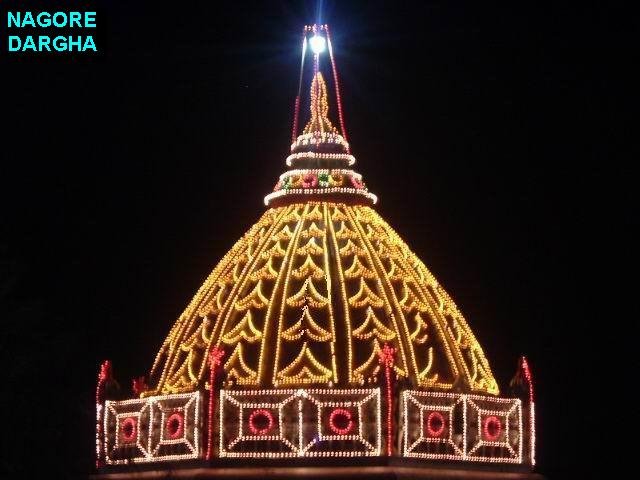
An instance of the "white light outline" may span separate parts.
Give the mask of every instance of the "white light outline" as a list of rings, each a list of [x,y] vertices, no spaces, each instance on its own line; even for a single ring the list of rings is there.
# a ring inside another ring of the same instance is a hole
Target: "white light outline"
[[[523,463],[523,442],[522,403],[520,399],[483,396],[477,395],[405,390],[402,396],[404,438],[402,456],[426,459],[467,461],[493,463]],[[450,426],[453,426],[453,408],[462,401],[463,430],[461,450],[454,442],[451,433],[451,427],[449,438],[460,454],[441,454],[425,452],[414,452],[415,448],[424,443],[434,443],[432,439],[424,436],[423,411],[430,408],[442,411],[450,409]],[[482,418],[488,415],[494,415],[504,419],[504,432],[505,440],[498,442],[487,442],[482,439]],[[420,410],[419,438],[409,446],[409,428],[416,428],[415,424],[409,425],[407,420],[410,401]],[[479,429],[474,443],[469,450],[467,445],[468,417],[468,408],[472,409],[477,417],[477,425]],[[478,455],[474,453],[483,445],[505,448],[512,456],[492,457]],[[510,417],[515,414],[517,419],[517,432],[518,452],[514,451],[509,441],[511,433]],[[456,400],[450,405],[442,405],[426,403],[422,403],[421,399],[425,401],[441,399]],[[497,409],[481,408],[475,401],[489,402]],[[503,410],[499,410],[500,406],[504,406]]]
[[[377,203],[378,197],[374,194],[363,189],[359,189],[347,187],[330,187],[326,188],[298,189],[279,190],[272,192],[264,197],[264,203],[266,207],[274,199],[288,195],[317,195],[335,193],[344,193],[360,195],[365,197],[372,201],[373,205]]]
[[[380,396],[380,388],[372,389],[351,389],[343,390],[321,389],[299,389],[220,391],[220,407],[219,456],[237,458],[280,458],[303,457],[338,457],[379,456],[381,451]],[[239,422],[245,409],[263,408],[278,409],[279,432],[277,436],[266,436],[242,435],[242,431],[226,445],[223,427],[229,411],[224,409],[227,402],[239,408],[237,415]],[[337,407],[357,408],[358,414],[358,435],[328,435],[323,432],[322,415],[324,409]],[[262,451],[244,452],[233,452],[229,450],[236,446],[243,440],[270,440],[282,442],[291,450],[287,452]],[[312,440],[305,445],[305,426],[301,420],[304,400],[311,402],[316,410],[316,428]],[[364,437],[363,406],[372,402],[376,413],[375,424],[376,445],[374,446]],[[335,450],[313,451],[313,447],[321,442],[350,440],[359,443],[365,450]],[[297,446],[283,435],[283,422],[297,423]],[[285,418],[281,409],[297,400],[297,418]],[[364,396],[359,399],[335,399],[336,395],[345,396]],[[274,395],[285,396],[281,401],[273,402]],[[272,401],[263,403],[255,400],[262,397]],[[331,395],[331,400],[321,399],[322,395]],[[242,402],[241,397],[250,397],[250,402]]]
[[[105,463],[109,465],[171,461],[201,458],[200,436],[201,398],[200,392],[147,397],[143,399],[132,399],[121,401],[105,401],[104,430],[104,453]],[[183,438],[171,440],[162,440],[164,422],[164,418],[161,425],[160,439],[155,448],[151,449],[154,433],[152,427],[155,407],[159,409],[164,416],[164,409],[173,411],[182,410],[184,417]],[[121,446],[118,439],[119,418],[138,415],[137,436],[136,445],[143,454],[123,459],[114,459],[113,456]],[[160,446],[167,444],[183,444],[191,453],[164,455],[157,455]],[[145,408],[149,408],[149,423],[146,427],[147,438],[141,437],[144,425],[140,422]],[[183,404],[171,407],[165,406],[162,402],[174,402],[180,400],[186,400]],[[110,420],[111,416],[115,416],[115,428],[109,429]],[[193,431],[193,444],[188,440],[187,435]],[[119,408],[123,407],[124,411],[118,412]],[[130,408],[138,406],[137,411]],[[143,439],[147,445],[143,448]]]

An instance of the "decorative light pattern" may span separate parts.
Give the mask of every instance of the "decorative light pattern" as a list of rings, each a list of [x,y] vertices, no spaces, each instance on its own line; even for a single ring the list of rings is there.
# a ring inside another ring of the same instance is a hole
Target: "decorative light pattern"
[[[169,439],[174,440],[182,437],[184,430],[184,418],[181,412],[175,412],[168,416],[165,423],[166,435]]]
[[[396,349],[385,343],[383,349],[378,353],[380,365],[383,365],[385,374],[385,387],[387,412],[386,431],[387,436],[386,441],[387,456],[392,456],[392,439],[394,428],[392,411],[393,413],[393,402],[392,387],[391,370],[394,366]]]
[[[249,458],[332,457],[379,456],[381,447],[380,414],[380,388],[370,389],[297,389],[220,391],[220,456]],[[255,424],[258,417],[263,417],[269,426],[261,427]]]
[[[96,468],[100,468],[103,464],[103,421],[105,394],[105,388],[106,382],[112,378],[112,365],[110,360],[106,360],[102,362],[98,375],[95,398],[96,404]]]
[[[272,192],[265,197],[264,204],[269,206],[273,200],[292,195],[315,196],[326,197],[327,195],[354,196],[360,200],[376,203],[378,198],[368,191],[360,174],[353,171],[334,167],[347,167],[355,163],[355,158],[349,152],[348,144],[331,123],[328,117],[328,105],[327,88],[321,73],[316,71],[313,78],[310,91],[310,101],[311,117],[303,132],[292,145],[292,153],[286,160],[286,164],[290,167],[295,160],[296,165],[307,168],[291,170],[281,175]],[[339,104],[340,120],[344,136],[344,126],[341,107]],[[334,64],[334,81],[337,82],[337,75]],[[294,133],[297,129],[297,120],[294,119]],[[342,152],[331,151],[336,149]],[[317,54],[315,59],[317,67]],[[300,107],[298,101],[296,108]]]
[[[249,417],[249,427],[253,435],[262,436],[269,432],[272,428],[274,424],[274,420],[272,415],[269,410],[261,409],[257,409],[252,412]],[[266,419],[267,422],[265,426],[261,427],[256,425],[256,421],[262,419]]]
[[[483,423],[483,429],[484,439],[490,442],[493,442],[499,439],[500,435],[502,432],[502,424],[499,418],[495,415],[491,415],[484,418]]]
[[[121,440],[125,443],[129,443],[135,441],[137,437],[137,417],[126,417],[120,425],[120,430]]]
[[[311,100],[310,103],[311,118],[303,130],[303,135],[319,132],[321,134],[326,132],[337,135],[337,129],[331,123],[327,116],[329,108],[328,102],[327,87],[321,72],[316,72],[312,80],[310,91]]]
[[[195,459],[201,456],[201,442],[200,427],[201,405],[199,392],[193,393],[150,397],[143,399],[135,399],[120,401],[106,401],[104,405],[105,414],[102,429],[103,433],[104,457],[107,465]]]
[[[532,466],[536,466],[536,458],[535,454],[536,444],[536,439],[535,416],[535,403],[530,403],[529,410],[529,425],[530,431],[529,435],[530,455],[530,462]]]
[[[534,389],[532,376],[528,362],[525,356],[520,357],[520,365],[525,379],[527,384],[528,396],[530,403],[534,403],[535,399],[534,398]]]
[[[404,429],[403,456],[439,460],[451,460],[499,463],[522,463],[523,432],[521,399],[512,399],[453,393],[416,391],[407,390],[402,393]]]
[[[334,80],[336,99],[336,104],[337,102],[339,120],[342,134],[347,141],[347,134],[345,126],[342,104],[338,73],[334,57],[333,52],[331,37],[328,25],[325,24],[323,27],[326,32],[327,38],[327,42],[331,63]]]
[[[291,188],[304,186],[303,183],[305,175],[312,175],[320,179],[321,186],[341,186],[345,185],[345,178],[355,178],[361,181],[362,177],[359,173],[349,169],[323,169],[311,168],[309,169],[298,169],[290,170],[280,175],[279,180],[282,183],[281,188]],[[304,188],[311,188],[309,186]]]
[[[327,188],[320,188],[310,189],[298,188],[280,189],[265,196],[264,203],[268,206],[274,200],[285,196],[298,195],[306,196],[315,195],[324,195],[343,194],[354,195],[365,199],[373,204],[377,204],[377,196],[363,188],[341,187],[331,187]]]
[[[337,435],[346,435],[352,430],[354,422],[353,423],[351,412],[342,408],[335,408],[331,413],[329,417],[329,424],[331,431]],[[341,427],[335,422],[340,422],[345,423],[345,427]]]
[[[514,399],[496,398],[490,399],[486,397],[467,395],[467,415],[469,424],[477,427],[471,428],[466,451],[469,459],[494,462],[506,459],[515,463],[522,463],[523,441],[522,443],[523,433],[522,408],[520,399]]]
[[[298,160],[319,160],[339,163],[346,162],[348,166],[355,164],[356,160],[354,156],[350,154],[336,153],[322,153],[311,151],[305,152],[293,153],[287,157],[285,162],[287,166],[292,167]]]
[[[456,382],[472,392],[496,394],[498,390],[483,352],[459,311],[431,274],[390,227],[370,207],[328,202],[309,202],[270,209],[221,261],[175,324],[158,355],[151,376],[156,386],[142,396],[187,392],[204,386],[208,378],[207,351],[227,344],[233,348],[224,363],[226,387],[267,385],[278,386],[340,385],[355,387],[375,384],[384,372],[377,361],[384,342],[397,350],[393,371],[400,377],[410,377],[416,386],[449,391]],[[347,355],[343,363],[336,362],[337,345],[343,345]]]
[[[440,437],[445,431],[447,425],[444,417],[439,411],[435,410],[430,412],[427,418],[426,425],[427,433],[429,437]]]
[[[323,144],[334,144],[343,148],[348,153],[349,145],[342,135],[334,132],[312,132],[310,133],[304,133],[298,136],[295,142],[291,143],[291,150],[292,152],[298,149],[306,148],[312,146],[317,146]]]
[[[209,460],[212,458],[213,450],[213,431],[214,417],[215,399],[216,373],[222,362],[222,358],[224,357],[224,350],[215,346],[209,353],[209,370],[210,374],[209,379],[209,399],[207,417],[207,440],[206,459]]]

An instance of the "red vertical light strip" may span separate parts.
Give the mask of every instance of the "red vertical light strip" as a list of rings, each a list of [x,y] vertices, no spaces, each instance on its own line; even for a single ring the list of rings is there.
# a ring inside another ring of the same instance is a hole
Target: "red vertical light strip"
[[[306,25],[303,29],[302,38],[302,48],[301,63],[300,68],[298,89],[294,107],[294,117],[292,131],[292,144],[296,141],[299,124],[299,119],[300,101],[302,86],[303,77],[304,65],[306,54],[307,42],[306,35],[308,27]]]
[[[385,343],[382,349],[379,353],[379,363],[383,365],[385,369],[386,397],[387,416],[386,435],[386,448],[387,456],[392,456],[393,414],[393,403],[391,370],[394,364],[394,357],[397,350],[386,343]]]
[[[348,142],[348,139],[344,121],[340,90],[337,69],[334,58],[333,53],[332,46],[329,29],[328,25],[323,25],[326,32],[327,40],[327,44],[329,52],[332,68],[335,87],[336,93],[336,99],[337,103],[339,120],[342,134],[343,138]]]
[[[534,390],[531,372],[529,367],[528,362],[525,356],[521,356],[521,366],[528,388],[529,401],[532,403],[534,402]]]
[[[217,347],[214,347],[210,352],[208,360],[209,362],[210,373],[209,384],[210,386],[207,425],[207,442],[206,459],[211,461],[213,449],[213,426],[215,402],[215,395],[216,373],[218,366],[219,366],[224,355],[224,350]]]
[[[102,420],[104,415],[105,387],[106,381],[112,377],[112,365],[110,360],[105,360],[101,364],[97,382],[95,399],[96,403],[96,468],[101,468],[104,464],[102,455],[103,453],[102,443],[103,439],[103,424]]]

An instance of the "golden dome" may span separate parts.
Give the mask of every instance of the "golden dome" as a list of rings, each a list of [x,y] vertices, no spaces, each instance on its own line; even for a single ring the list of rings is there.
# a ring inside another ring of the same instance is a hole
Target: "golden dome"
[[[156,386],[147,395],[195,391],[204,386],[208,373],[207,354],[214,346],[225,349],[224,369],[228,384],[265,388],[310,385],[356,386],[377,382],[379,374],[378,353],[386,342],[397,349],[395,368],[397,376],[406,378],[416,387],[497,394],[498,387],[481,347],[454,303],[430,272],[389,225],[369,206],[328,201],[307,201],[268,209],[259,220],[228,252],[209,276],[171,330],[155,359],[151,377]]]

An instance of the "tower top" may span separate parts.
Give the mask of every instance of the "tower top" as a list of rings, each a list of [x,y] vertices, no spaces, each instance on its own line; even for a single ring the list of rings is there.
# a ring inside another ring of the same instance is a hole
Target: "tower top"
[[[291,153],[286,159],[286,164],[290,169],[280,176],[272,192],[264,198],[265,205],[272,206],[304,201],[332,200],[363,204],[375,204],[378,198],[367,190],[360,174],[350,168],[355,162],[355,158],[351,153],[345,130],[338,77],[328,25],[304,26],[302,42],[302,53],[298,92],[295,101]],[[299,136],[298,129],[302,86],[305,70],[305,60],[309,44],[313,55],[313,73],[309,93],[309,104],[310,118]],[[339,129],[329,118],[330,110],[329,87],[321,70],[320,56],[326,49],[329,55],[332,77],[332,86],[338,115]]]

